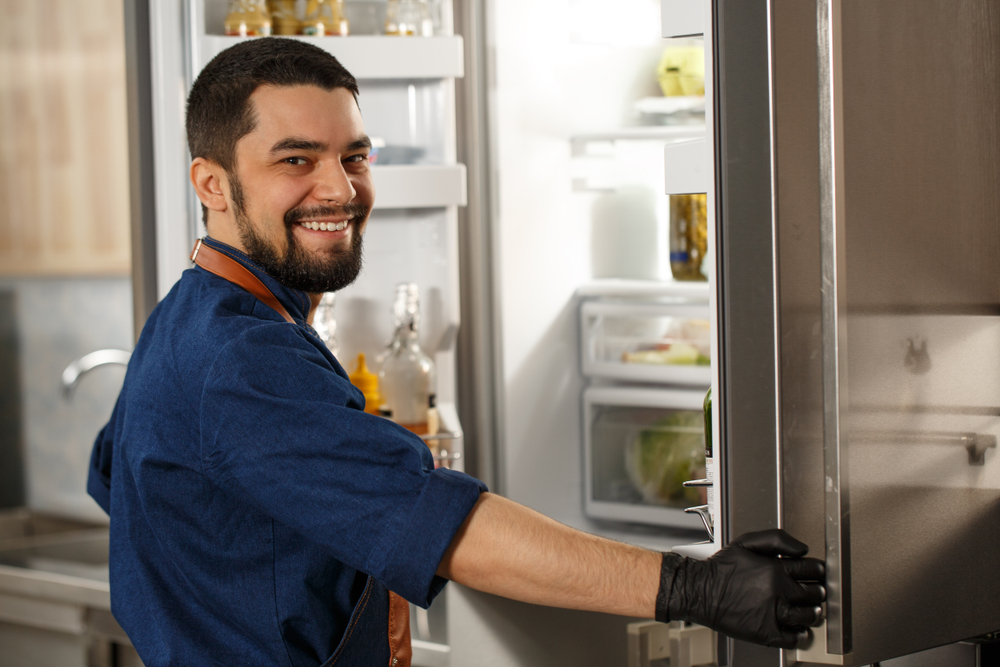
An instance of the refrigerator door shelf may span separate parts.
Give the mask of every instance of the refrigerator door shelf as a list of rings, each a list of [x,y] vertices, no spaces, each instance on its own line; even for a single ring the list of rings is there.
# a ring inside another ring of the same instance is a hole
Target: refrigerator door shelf
[[[685,512],[686,508],[704,504],[698,489],[684,489],[682,483],[704,473],[704,434],[701,405],[703,397],[702,390],[651,389],[630,387],[590,387],[583,393],[584,433],[584,512],[592,518],[632,523],[639,523],[702,531],[702,523],[699,517]]]
[[[662,33],[663,37],[668,38],[698,36],[704,34],[705,20],[705,0],[661,0],[661,11]]]
[[[376,205],[378,209],[419,208],[457,206],[465,206],[467,202],[467,180],[465,164],[452,165],[398,165],[376,166],[371,167],[375,187],[378,194]]]
[[[331,53],[359,80],[378,79],[418,79],[463,78],[464,74],[463,38],[457,35],[414,38],[401,38],[394,36],[307,37],[299,36],[290,38],[311,43]],[[247,38],[208,34],[202,35],[199,70],[221,51]]]
[[[604,300],[586,300],[581,307],[581,369],[585,376],[610,378],[643,382],[708,387],[711,381],[709,324],[708,305],[680,301],[670,302],[635,302]]]
[[[669,143],[664,145],[664,159],[665,193],[669,195],[692,194],[707,193],[713,180],[712,161],[709,151],[709,146],[705,138]]]

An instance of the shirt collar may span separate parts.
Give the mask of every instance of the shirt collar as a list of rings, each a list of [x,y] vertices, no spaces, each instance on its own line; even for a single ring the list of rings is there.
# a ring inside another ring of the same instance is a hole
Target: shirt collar
[[[285,308],[294,319],[305,322],[310,309],[311,304],[309,296],[306,292],[288,287],[282,284],[268,274],[255,263],[243,252],[229,245],[207,236],[203,238],[203,243],[214,249],[225,253],[243,265],[259,278]]]

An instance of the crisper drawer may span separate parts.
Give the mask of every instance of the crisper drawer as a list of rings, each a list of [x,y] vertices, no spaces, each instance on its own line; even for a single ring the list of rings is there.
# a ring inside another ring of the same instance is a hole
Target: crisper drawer
[[[581,305],[581,337],[582,371],[584,375],[647,382],[707,387],[711,384],[709,318],[708,305],[687,303],[654,303],[590,300]]]
[[[703,391],[620,387],[590,387],[583,393],[584,435],[584,471],[585,513],[592,518],[696,529],[703,528],[698,515],[685,513],[684,508],[705,504],[704,489],[683,487],[683,482],[705,477]]]

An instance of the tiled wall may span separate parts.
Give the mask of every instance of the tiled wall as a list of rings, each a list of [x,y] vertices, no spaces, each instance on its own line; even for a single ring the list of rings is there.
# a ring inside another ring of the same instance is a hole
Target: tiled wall
[[[17,446],[18,435],[9,420],[1,420],[0,461],[6,468],[3,477],[17,477],[10,468],[21,458],[27,505],[37,510],[99,520],[106,516],[85,492],[90,451],[95,435],[109,417],[124,376],[124,366],[100,366],[81,378],[76,390],[67,398],[61,390],[61,373],[71,361],[95,350],[107,348],[133,349],[131,283],[127,278],[82,278],[73,279],[0,279],[0,304],[7,304],[7,313],[13,313],[14,335],[0,337],[3,378],[19,378],[20,457],[10,449]],[[9,367],[16,359],[17,369]]]

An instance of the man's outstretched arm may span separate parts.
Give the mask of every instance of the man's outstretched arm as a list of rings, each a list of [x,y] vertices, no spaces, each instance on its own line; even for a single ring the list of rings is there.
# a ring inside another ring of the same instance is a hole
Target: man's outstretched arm
[[[808,548],[779,529],[741,536],[707,561],[697,561],[672,554],[665,555],[576,531],[499,495],[484,493],[464,522],[438,567],[437,574],[474,589],[534,604],[657,619],[694,621],[740,639],[772,646],[794,648],[805,628],[821,621],[823,563],[804,557]]]
[[[634,617],[653,618],[662,560],[661,554],[587,534],[565,526],[535,511],[495,494],[484,492],[456,535],[438,567],[438,575],[478,590],[525,602],[548,606],[597,611]]]

